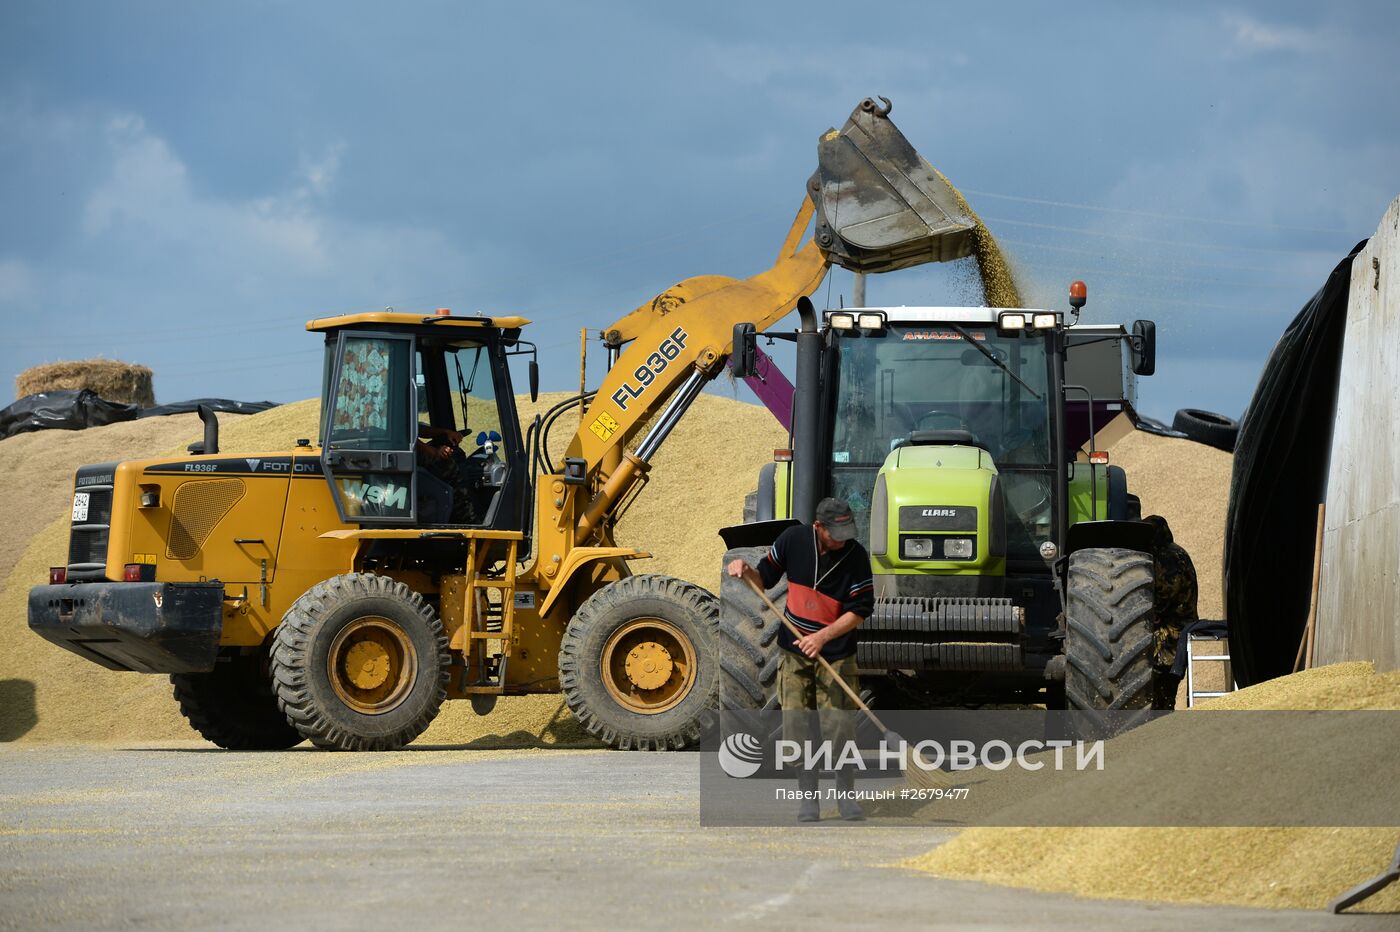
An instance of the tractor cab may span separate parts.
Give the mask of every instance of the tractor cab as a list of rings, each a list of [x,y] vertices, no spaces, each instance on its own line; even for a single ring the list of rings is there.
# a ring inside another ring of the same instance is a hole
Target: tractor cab
[[[997,308],[897,308],[874,311],[831,312],[827,316],[832,388],[823,421],[829,425],[829,493],[849,501],[880,570],[895,572],[907,562],[926,572],[932,562],[947,572],[1004,571],[1005,562],[1025,562],[1040,571],[1039,545],[1053,536],[1053,344],[1051,328],[1004,328]],[[1044,314],[1058,326],[1058,315]]]
[[[524,531],[529,487],[527,461],[520,432],[508,358],[529,353],[531,396],[537,395],[538,373],[533,344],[518,339],[524,318],[454,317],[444,310],[430,316],[387,312],[311,320],[306,329],[326,333],[320,436],[320,469],[329,484],[341,521],[367,528],[471,528]]]

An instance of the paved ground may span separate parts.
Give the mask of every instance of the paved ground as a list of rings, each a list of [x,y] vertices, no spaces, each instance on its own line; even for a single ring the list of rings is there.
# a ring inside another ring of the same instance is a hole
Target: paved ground
[[[924,829],[870,828],[834,822],[780,829],[707,829],[697,825],[697,768],[694,756],[586,751],[413,751],[382,755],[331,754],[302,750],[278,754],[227,754],[194,743],[153,749],[0,745],[0,927],[349,927],[541,927],[844,926],[1121,929],[1390,929],[1395,917],[1334,917],[1323,914],[1099,902],[943,880],[883,865],[926,850],[947,836]]]

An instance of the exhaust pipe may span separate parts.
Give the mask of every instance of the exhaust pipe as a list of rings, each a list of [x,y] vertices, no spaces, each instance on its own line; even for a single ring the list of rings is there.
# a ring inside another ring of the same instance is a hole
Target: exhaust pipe
[[[818,324],[817,313],[810,299],[805,296],[798,299],[797,308],[801,320],[796,342],[796,390],[794,398],[792,479],[791,484],[791,516],[808,525],[812,522],[820,495],[819,487],[821,440],[819,401],[823,340]]]
[[[195,455],[211,455],[219,453],[219,426],[217,416],[213,409],[201,403],[197,410],[204,427],[204,437],[202,441],[192,444],[187,447],[188,452]]]

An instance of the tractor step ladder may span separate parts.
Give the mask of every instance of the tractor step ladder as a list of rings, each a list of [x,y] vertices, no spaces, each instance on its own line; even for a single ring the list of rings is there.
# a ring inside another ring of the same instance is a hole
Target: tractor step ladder
[[[507,663],[512,651],[514,609],[520,535],[497,537],[472,537],[468,548],[465,616],[468,620],[464,650],[468,659],[468,670],[474,665],[478,671],[478,679],[464,687],[466,694],[500,694],[505,688]],[[487,562],[494,544],[506,543],[505,572],[501,577],[486,576]],[[498,640],[502,644],[500,654],[487,655],[487,641]],[[494,678],[488,675],[488,664],[493,659],[497,660]],[[490,601],[489,593],[493,590],[499,593],[499,607]],[[499,619],[499,628],[488,624]],[[484,603],[485,608],[478,612],[478,606]]]
[[[1199,654],[1195,653],[1197,641],[1220,642],[1222,637],[1187,635],[1187,707],[1193,707],[1198,699],[1206,699],[1220,697],[1238,688],[1233,679],[1233,674],[1227,645],[1225,653]],[[1217,662],[1222,664],[1221,673],[1221,680],[1228,685],[1227,689],[1220,691],[1197,691],[1196,686],[1196,673],[1195,666],[1197,662]]]

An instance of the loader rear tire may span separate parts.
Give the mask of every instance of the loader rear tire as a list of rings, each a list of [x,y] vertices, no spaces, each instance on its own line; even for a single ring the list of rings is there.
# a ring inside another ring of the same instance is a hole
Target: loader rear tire
[[[1086,714],[1110,734],[1136,723],[1133,717],[1121,713],[1153,708],[1153,674],[1152,659],[1154,604],[1153,555],[1120,548],[1090,548],[1073,552],[1069,557],[1067,618],[1065,644],[1066,659],[1065,694],[1069,710]]]
[[[220,660],[211,673],[177,674],[170,677],[174,695],[182,714],[196,732],[215,745],[230,750],[286,750],[302,742],[303,735],[290,724],[279,706],[267,668],[265,650],[250,654],[237,654]]]
[[[711,593],[693,584],[662,575],[639,575],[616,581],[595,592],[580,606],[566,627],[559,653],[559,682],[569,709],[589,733],[620,750],[677,750],[697,744],[718,706],[718,602]]]
[[[390,577],[365,574],[345,574],[321,582],[302,595],[287,612],[276,631],[271,664],[274,685],[282,711],[301,734],[323,749],[367,751],[396,750],[408,744],[430,726],[446,696],[449,660],[448,643],[440,620],[420,595]]]
[[[728,576],[721,568],[720,626],[721,708],[727,711],[774,710],[778,708],[777,677],[780,650],[777,639],[781,623],[743,580]],[[755,566],[768,550],[763,547],[732,548],[725,555],[722,567],[737,558]],[[781,611],[784,606],[787,593],[786,576],[767,595]]]

